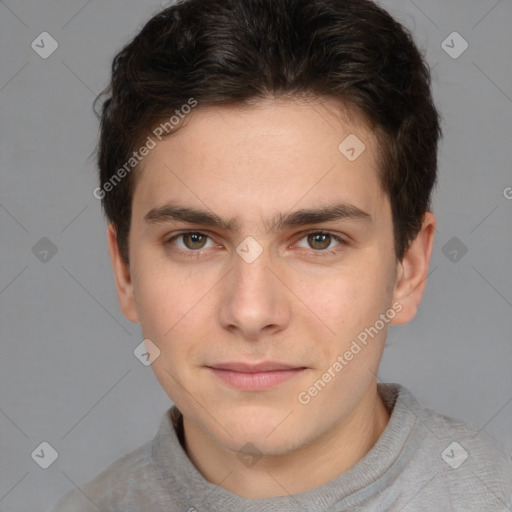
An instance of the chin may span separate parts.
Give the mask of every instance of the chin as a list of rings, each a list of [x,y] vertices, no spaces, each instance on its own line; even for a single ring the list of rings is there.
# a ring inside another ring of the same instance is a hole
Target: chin
[[[294,450],[302,445],[307,440],[303,439],[304,433],[297,433],[295,429],[291,429],[281,425],[277,422],[272,424],[266,422],[262,424],[254,425],[248,425],[244,422],[238,425],[232,422],[227,430],[231,436],[224,431],[222,433],[222,439],[218,440],[233,452],[245,451],[250,451],[254,445],[257,451],[263,455],[272,456],[279,456],[284,455]]]
[[[289,438],[267,439],[265,434],[258,435],[258,432],[248,436],[242,435],[224,439],[222,444],[228,449],[237,454],[244,453],[258,457],[259,456],[276,457],[286,455],[298,448],[300,445],[297,441]]]

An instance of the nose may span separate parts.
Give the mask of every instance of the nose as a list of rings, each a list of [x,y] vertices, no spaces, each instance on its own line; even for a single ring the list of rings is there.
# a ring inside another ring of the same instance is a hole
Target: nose
[[[245,257],[243,252],[234,254],[233,258],[232,269],[223,281],[219,294],[218,318],[223,328],[244,339],[255,341],[284,330],[289,324],[291,315],[290,302],[291,291],[286,286],[284,276],[280,275],[284,267],[276,262],[270,253],[269,249],[264,249],[258,257],[254,260]]]

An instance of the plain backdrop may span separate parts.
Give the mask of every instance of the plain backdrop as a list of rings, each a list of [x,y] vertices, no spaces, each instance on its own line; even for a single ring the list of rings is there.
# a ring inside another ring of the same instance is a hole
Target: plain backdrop
[[[114,460],[152,438],[170,401],[149,368],[142,365],[132,352],[142,340],[140,328],[124,318],[118,305],[106,242],[106,224],[92,190],[97,186],[94,157],[98,125],[92,110],[93,99],[108,83],[112,58],[166,2],[126,0],[6,0],[0,4],[0,106],[1,112],[0,155],[1,168],[0,189],[0,512],[45,511],[73,486],[92,478]],[[512,125],[512,2],[508,0],[388,0],[379,2],[412,31],[432,69],[434,97],[442,116],[444,138],[439,149],[439,185],[433,198],[438,223],[427,289],[417,317],[408,325],[391,327],[378,380],[404,384],[427,406],[485,429],[512,452],[512,182],[511,159]],[[59,455],[48,469],[40,468],[34,455],[46,441]],[[47,59],[40,56],[54,44],[59,46]]]

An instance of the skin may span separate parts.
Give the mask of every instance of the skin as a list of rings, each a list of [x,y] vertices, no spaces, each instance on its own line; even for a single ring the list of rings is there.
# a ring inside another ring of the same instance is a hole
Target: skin
[[[377,177],[378,155],[375,136],[356,115],[348,116],[333,102],[268,99],[249,107],[196,107],[178,131],[158,144],[145,158],[134,193],[130,238],[130,265],[125,265],[119,254],[114,226],[108,228],[109,246],[121,308],[127,319],[141,324],[143,334],[162,351],[151,366],[160,384],[183,414],[187,456],[207,480],[245,498],[262,498],[298,493],[323,485],[356,464],[369,451],[388,424],[389,415],[377,392],[376,379],[389,323],[306,404],[299,403],[298,394],[309,389],[350,346],[357,335],[372,325],[397,302],[401,308],[389,322],[396,325],[412,321],[424,293],[436,222],[434,214],[426,213],[421,230],[401,262],[394,255],[391,208],[388,197],[382,194]],[[272,360],[306,368],[291,379],[265,391],[245,391],[229,386],[205,366],[227,361],[259,362]],[[281,232],[268,231],[264,219],[299,209],[319,207],[340,200],[357,206],[371,215],[373,222],[345,219],[288,228]],[[148,211],[169,201],[208,210],[225,219],[237,218],[241,227],[237,233],[174,220],[151,224],[143,220]],[[337,148],[350,133],[365,143],[366,150],[352,163]],[[256,260],[248,264],[235,250],[250,235],[263,250]],[[236,455],[249,442],[258,463],[248,466]],[[345,237],[346,246],[329,236],[325,242],[306,235],[311,229]],[[180,237],[169,240],[182,230],[200,231],[206,238]],[[336,253],[321,257],[322,250]]]

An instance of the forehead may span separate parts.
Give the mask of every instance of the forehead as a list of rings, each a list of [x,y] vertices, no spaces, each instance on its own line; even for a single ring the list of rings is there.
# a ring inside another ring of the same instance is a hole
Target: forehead
[[[160,141],[156,140],[156,145],[143,160],[134,194],[134,214],[144,216],[148,210],[170,202],[212,210],[220,216],[224,209],[230,218],[270,219],[270,213],[344,202],[372,214],[385,205],[378,178],[379,159],[376,136],[357,115],[350,114],[333,101],[296,101],[267,99],[249,107],[231,106],[198,106],[186,118],[178,131]],[[233,209],[240,215],[233,216]]]

